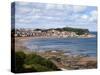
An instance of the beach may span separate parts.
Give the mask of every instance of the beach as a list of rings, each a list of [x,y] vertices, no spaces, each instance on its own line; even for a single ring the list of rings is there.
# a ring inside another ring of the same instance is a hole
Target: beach
[[[71,55],[67,53],[65,55],[64,51],[60,50],[56,51],[58,50],[52,50],[42,51],[44,52],[40,51],[37,51],[31,50],[24,45],[25,42],[32,39],[36,39],[37,38],[29,37],[19,37],[15,38],[15,51],[22,51],[26,53],[26,54],[29,53],[29,54],[34,53],[46,59],[49,59],[51,61],[58,67],[62,70],[66,70],[64,69],[68,70],[73,69],[90,69],[98,67],[97,66],[97,58],[96,57],[92,57],[81,55]],[[38,37],[37,39],[39,39]]]

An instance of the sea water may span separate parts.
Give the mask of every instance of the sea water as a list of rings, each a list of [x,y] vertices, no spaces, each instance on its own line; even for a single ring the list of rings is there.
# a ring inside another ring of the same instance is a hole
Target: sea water
[[[57,50],[55,51],[60,50],[61,50],[67,53],[70,53],[72,55],[86,55],[96,57],[97,55],[97,36],[93,38],[45,38],[31,39],[27,41],[26,40],[26,45],[30,50],[37,51],[42,51],[53,50]],[[95,32],[93,32],[91,33],[97,35],[97,33]]]

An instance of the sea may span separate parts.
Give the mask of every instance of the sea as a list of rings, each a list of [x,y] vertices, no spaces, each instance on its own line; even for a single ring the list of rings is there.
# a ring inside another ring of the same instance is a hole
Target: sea
[[[30,49],[28,50],[37,51],[42,51],[40,52],[45,51],[51,51],[49,50],[55,51],[53,50],[59,51],[63,51],[66,53],[64,54],[77,55],[84,55],[92,57],[90,56],[94,57],[98,56],[97,55],[97,32],[91,32],[91,34],[95,34],[96,36],[96,37],[90,38],[45,38],[31,39],[25,42],[26,47]]]

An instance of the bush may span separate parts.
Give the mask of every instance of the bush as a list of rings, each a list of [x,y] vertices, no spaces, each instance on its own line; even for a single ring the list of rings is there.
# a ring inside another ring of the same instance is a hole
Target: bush
[[[33,53],[29,54],[25,54],[24,52],[16,52],[16,72],[23,72],[21,73],[26,72],[36,72],[49,71],[53,71],[60,70],[56,67],[57,66],[50,61],[50,60],[43,58],[40,56]]]
[[[49,69],[55,70],[59,70],[58,69],[50,60],[45,59],[38,55],[34,54],[29,54],[28,56],[27,54],[26,60],[26,64],[29,64],[27,65],[32,64],[38,64],[42,66],[44,66]]]
[[[16,52],[15,57],[16,60],[14,61],[16,62],[15,65],[16,66],[15,71],[18,72],[22,72],[24,69],[23,65],[25,61],[25,54],[22,52]]]

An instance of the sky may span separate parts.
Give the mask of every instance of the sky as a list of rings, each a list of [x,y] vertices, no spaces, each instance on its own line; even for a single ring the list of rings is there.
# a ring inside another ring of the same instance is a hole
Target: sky
[[[62,4],[58,4],[42,3],[38,3],[22,2],[16,2],[15,5],[15,27],[18,28],[41,28],[39,29],[45,28],[43,29],[48,28],[46,29],[51,28],[55,28],[70,27],[78,28],[89,29],[91,31],[97,31],[97,7],[93,6],[84,6],[72,5]]]

